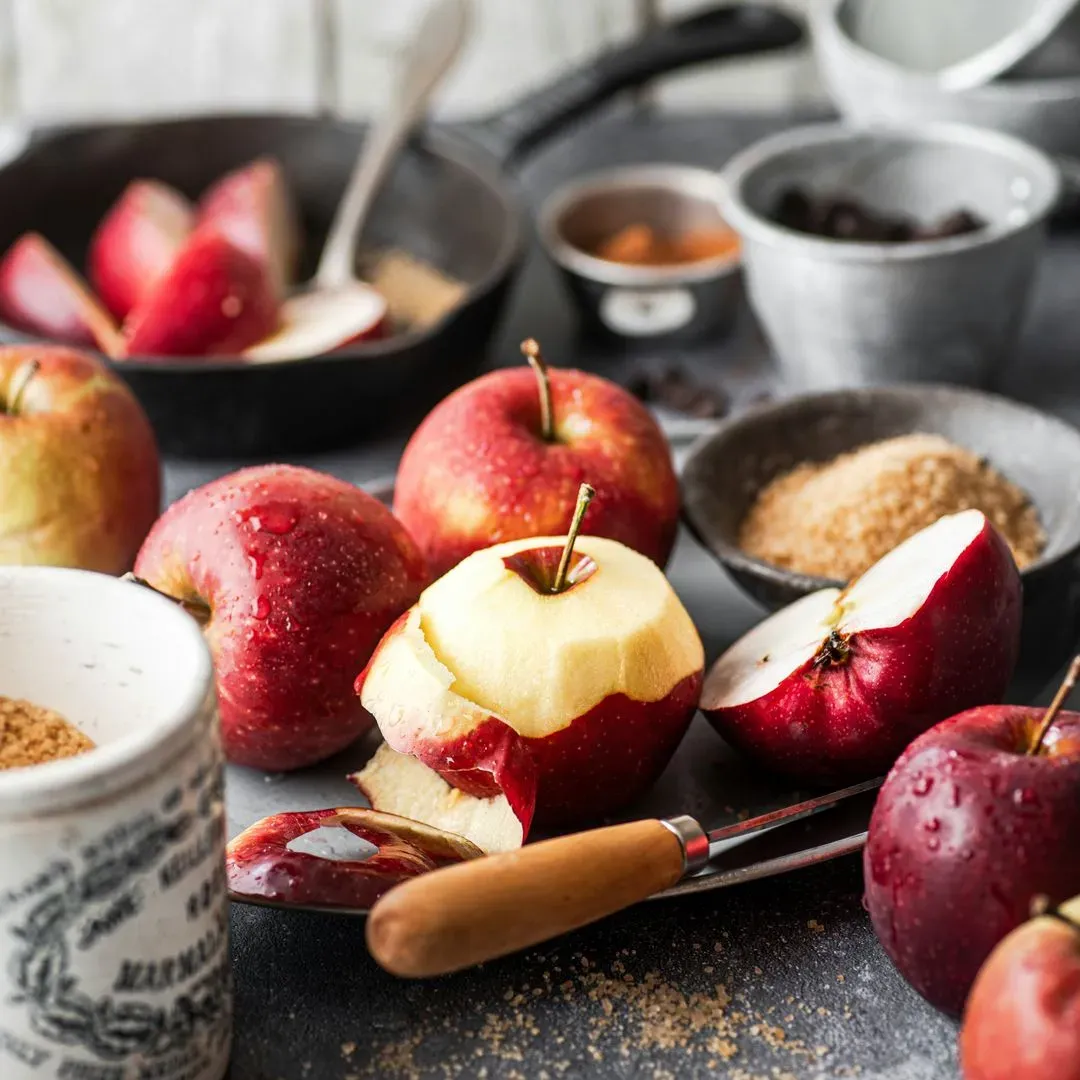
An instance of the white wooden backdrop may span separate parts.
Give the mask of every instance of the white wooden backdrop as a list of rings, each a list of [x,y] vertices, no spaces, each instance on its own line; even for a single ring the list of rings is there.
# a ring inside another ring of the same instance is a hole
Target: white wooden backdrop
[[[181,112],[262,108],[310,111],[319,104],[321,57],[317,0],[0,0],[0,112],[35,119],[149,115]],[[640,0],[475,0],[479,12],[472,42],[441,97],[437,111],[452,117],[481,115],[563,67],[635,32]],[[390,93],[393,56],[426,0],[323,0],[333,7],[334,50],[339,78],[338,108],[347,115],[365,115]],[[810,58],[804,51],[800,56],[739,61],[666,80],[658,92],[662,100],[681,108],[774,107],[821,95]],[[701,8],[701,0],[659,0],[665,17]],[[787,0],[789,6],[803,7],[811,0]]]

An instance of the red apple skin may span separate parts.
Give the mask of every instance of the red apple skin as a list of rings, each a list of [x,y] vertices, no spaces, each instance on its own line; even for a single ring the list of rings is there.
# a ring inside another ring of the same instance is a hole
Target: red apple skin
[[[937,582],[921,608],[896,627],[858,632],[846,639],[850,652],[845,663],[816,665],[812,659],[773,690],[752,702],[720,708],[710,706],[708,679],[703,692],[701,709],[724,739],[771,770],[825,786],[851,783],[885,773],[911,740],[940,721],[967,708],[1002,700],[1012,676],[1019,653],[1022,589],[1018,571],[1007,546],[988,522],[945,576]]]
[[[667,442],[649,411],[629,393],[608,380],[576,370],[549,370],[556,441],[548,444],[541,437],[541,415],[536,376],[526,367],[491,372],[461,387],[435,407],[408,441],[397,477],[394,510],[417,541],[437,578],[474,551],[504,541],[538,535],[562,535],[572,515],[581,483],[587,481],[597,490],[585,519],[583,533],[617,539],[664,567],[675,541],[680,495]]]
[[[71,566],[111,574],[129,571],[139,547],[159,512],[161,487],[159,456],[150,422],[125,383],[96,358],[77,350],[51,344],[0,347],[0,398],[9,404],[31,361],[41,365],[23,391],[17,414],[0,413],[0,564]]]
[[[388,626],[417,599],[428,579],[425,564],[410,536],[379,501],[349,483],[309,469],[270,464],[241,470],[194,490],[169,508],[155,525],[138,555],[135,573],[156,588],[179,599],[203,601],[213,613],[205,631],[214,657],[224,745],[233,763],[277,771],[302,767],[334,754],[365,732],[373,722],[351,690],[356,670],[364,666]]]
[[[1000,943],[980,971],[968,999],[960,1041],[964,1080],[1080,1080],[1080,926],[1071,926],[1057,918],[1044,916],[1022,925]],[[1080,904],[1071,904],[1080,915]]]
[[[333,808],[316,811],[280,813],[256,822],[229,843],[226,855],[227,886],[235,897],[288,905],[366,909],[394,886],[417,875],[482,854],[466,841],[388,814],[374,813],[364,808]],[[358,861],[326,859],[308,853],[290,851],[286,844],[318,827],[340,826],[381,850]]]
[[[131,313],[124,327],[127,355],[149,360],[174,356],[194,358],[236,354],[267,335],[276,327],[278,315],[277,301],[263,265],[235,245],[214,227],[202,227],[193,232],[170,266]]]
[[[87,258],[88,272],[91,282],[104,303],[117,319],[123,320],[172,263],[194,225],[194,209],[185,197],[168,185],[152,180],[137,180],[130,183],[100,223],[91,240]]]
[[[66,344],[95,347],[114,356],[122,347],[119,333],[111,317],[78,274],[45,238],[34,232],[21,236],[0,261],[0,318],[21,331]]]
[[[936,1007],[958,1016],[976,974],[996,944],[1027,918],[1034,897],[1043,893],[1057,904],[1080,890],[1080,713],[1059,713],[1039,755],[1025,754],[1044,710],[998,705],[976,708],[945,721],[918,738],[898,760],[882,788],[872,816],[864,859],[866,902],[876,932],[887,953],[912,986]]]

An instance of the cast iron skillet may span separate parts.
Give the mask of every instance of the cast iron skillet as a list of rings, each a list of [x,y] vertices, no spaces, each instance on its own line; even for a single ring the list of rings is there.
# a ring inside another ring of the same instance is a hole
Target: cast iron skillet
[[[525,228],[516,187],[506,174],[534,146],[622,90],[679,67],[727,56],[780,49],[799,42],[802,28],[786,15],[766,7],[748,4],[709,11],[651,33],[530,95],[478,127],[476,140],[428,132],[405,152],[375,206],[360,247],[394,246],[420,256],[468,285],[466,300],[433,328],[361,347],[346,355],[254,366],[229,358],[181,363],[169,358],[137,358],[115,364],[143,402],[165,452],[179,455],[241,457],[316,450],[360,442],[386,424],[417,420],[438,398],[477,372],[520,259]],[[35,131],[22,153],[0,169],[0,250],[26,230],[40,230],[80,268],[95,224],[132,177],[159,177],[193,197],[224,172],[264,153],[279,158],[297,195],[307,239],[303,277],[309,275],[363,136],[363,126],[329,118],[265,115],[217,117]],[[0,323],[0,340],[28,340],[26,335]]]

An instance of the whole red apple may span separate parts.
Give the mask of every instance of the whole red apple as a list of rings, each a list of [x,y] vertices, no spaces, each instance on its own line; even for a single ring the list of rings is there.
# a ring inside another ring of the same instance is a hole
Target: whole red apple
[[[379,501],[349,483],[309,469],[279,464],[244,469],[194,490],[169,508],[152,529],[135,562],[137,577],[203,614],[207,639],[213,653],[225,750],[232,762],[273,770],[293,769],[323,759],[354,741],[372,722],[352,691],[353,680],[390,624],[417,599],[428,578],[424,562],[408,534]]]
[[[664,567],[674,542],[679,509],[678,485],[665,436],[647,409],[628,392],[604,378],[574,370],[545,370],[533,341],[523,344],[539,374],[522,369],[495,371],[466,384],[437,405],[416,430],[406,448],[397,476],[394,510],[418,542],[436,577],[475,551],[506,540],[563,533],[573,511],[580,484],[587,478],[598,492],[587,519],[586,532],[620,541]]]
[[[77,350],[50,345],[0,347],[0,564],[67,566],[117,575],[129,569],[160,508],[160,464],[153,432],[144,412],[124,382],[93,357]]]
[[[980,971],[968,998],[960,1040],[962,1067],[965,1080],[1080,1080],[1080,896],[1016,928],[997,946]]]
[[[1080,714],[1016,706],[992,705],[976,708],[941,723],[914,741],[889,773],[873,811],[864,859],[866,902],[876,932],[887,953],[911,985],[937,1007],[958,1015],[978,970],[998,942],[1027,918],[1034,897],[1044,895],[1057,904],[1080,890]]]
[[[760,623],[718,659],[707,676],[702,694],[702,710],[726,740],[770,768],[807,781],[835,784],[868,778],[885,772],[910,740],[942,719],[971,706],[1001,700],[1011,679],[1019,648],[1021,597],[1020,576],[1007,546],[981,512],[973,510],[942,518],[891,551],[845,590],[826,589],[807,596]]]

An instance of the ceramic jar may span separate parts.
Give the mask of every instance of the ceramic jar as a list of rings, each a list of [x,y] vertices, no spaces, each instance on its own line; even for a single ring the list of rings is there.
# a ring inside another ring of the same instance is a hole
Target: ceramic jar
[[[0,772],[0,1076],[7,1080],[221,1080],[227,1068],[231,1031],[231,996],[223,854],[225,835],[223,775],[210,656],[197,622],[172,602],[135,583],[77,570],[0,567],[0,695],[54,709],[89,735],[98,746],[81,756]]]

